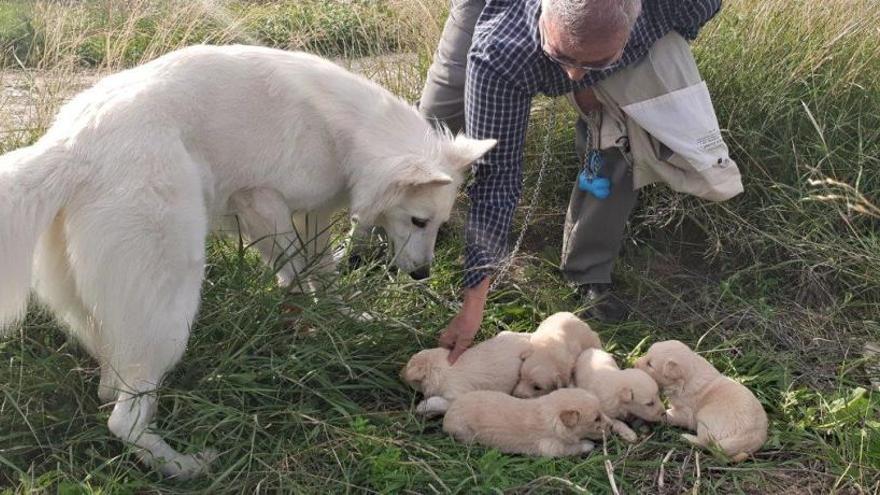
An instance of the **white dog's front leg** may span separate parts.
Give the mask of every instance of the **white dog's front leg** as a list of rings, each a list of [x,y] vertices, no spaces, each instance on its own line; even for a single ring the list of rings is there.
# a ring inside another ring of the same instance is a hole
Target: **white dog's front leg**
[[[416,413],[431,418],[431,417],[442,416],[448,409],[451,403],[446,399],[439,396],[433,396],[421,401],[416,408]]]
[[[250,243],[258,249],[265,263],[274,270],[280,286],[298,289],[302,292],[311,291],[311,286],[299,276],[305,267],[303,243],[306,239],[296,229],[292,220],[292,214],[280,192],[270,188],[255,188],[238,191],[231,195],[229,201],[238,219],[242,234]]]

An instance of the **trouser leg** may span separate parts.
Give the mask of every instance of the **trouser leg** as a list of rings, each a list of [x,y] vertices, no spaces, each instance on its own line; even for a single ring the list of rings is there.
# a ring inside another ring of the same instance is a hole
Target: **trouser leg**
[[[628,163],[619,148],[604,149],[605,162],[600,175],[609,177],[612,183],[612,192],[608,198],[601,200],[579,189],[575,183],[571,196],[565,224],[561,268],[566,279],[577,284],[610,282],[613,264],[620,250],[627,221],[638,197],[638,192],[633,190],[632,174]],[[580,118],[576,125],[576,149],[582,163],[587,147],[588,125]]]
[[[424,117],[435,122],[445,123],[453,133],[464,130],[464,92],[467,56],[471,43],[475,24],[486,2],[482,0],[454,0],[451,4],[449,14],[431,66],[428,71],[426,82],[419,103],[419,110]]]

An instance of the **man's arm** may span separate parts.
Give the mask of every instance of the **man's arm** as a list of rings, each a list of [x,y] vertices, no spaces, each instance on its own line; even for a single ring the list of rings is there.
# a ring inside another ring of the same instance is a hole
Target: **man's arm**
[[[470,138],[482,137],[498,139],[498,145],[486,155],[475,163],[474,181],[469,189],[470,205],[466,230],[464,297],[462,309],[440,337],[440,345],[452,349],[449,360],[453,362],[471,345],[482,321],[491,275],[506,253],[508,236],[512,219],[521,194],[523,150],[531,101],[531,97],[502,75],[495,72],[478,57],[471,57],[468,64],[465,99],[466,129]]]
[[[672,27],[688,40],[692,40],[696,38],[700,29],[720,11],[722,0],[690,0],[682,2],[672,1],[673,5],[678,4],[677,12]]]
[[[484,64],[481,60],[472,58],[469,64],[465,98],[466,128],[469,137],[477,139],[498,139],[498,145],[474,164],[474,179],[468,191],[470,202],[466,232],[464,287],[475,288],[486,277],[493,273],[499,263],[507,253],[507,241],[513,216],[522,192],[522,173],[523,153],[531,101],[531,97]]]

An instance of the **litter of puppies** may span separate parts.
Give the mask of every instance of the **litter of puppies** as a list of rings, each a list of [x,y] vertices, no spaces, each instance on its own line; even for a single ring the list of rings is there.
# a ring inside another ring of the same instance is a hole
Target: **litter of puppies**
[[[494,447],[503,452],[550,457],[581,455],[593,450],[593,442],[612,432],[627,442],[637,442],[638,436],[626,422],[632,419],[684,428],[697,434],[683,433],[682,438],[692,445],[722,453],[732,462],[741,462],[760,449],[767,439],[768,418],[759,401],[748,388],[724,375],[682,342],[672,340],[653,344],[645,355],[637,360],[634,368],[621,369],[612,355],[604,351],[599,336],[584,322],[571,313],[556,313],[545,319],[533,333],[502,332],[467,351],[453,364],[448,363],[448,350],[440,348],[423,350],[412,357],[401,373],[402,380],[424,395],[415,412],[428,417],[443,415],[443,430],[457,441]],[[669,402],[664,406],[661,395]]]

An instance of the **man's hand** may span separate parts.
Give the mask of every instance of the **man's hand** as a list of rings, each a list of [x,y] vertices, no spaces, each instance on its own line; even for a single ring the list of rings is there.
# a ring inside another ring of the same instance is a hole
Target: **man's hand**
[[[574,99],[576,103],[580,108],[583,113],[587,114],[591,112],[601,110],[602,106],[591,88],[585,88],[574,93]]]
[[[451,350],[448,360],[451,364],[455,362],[461,354],[471,346],[482,321],[491,278],[487,277],[478,286],[469,289],[465,289],[462,309],[452,320],[439,338],[440,346]]]

